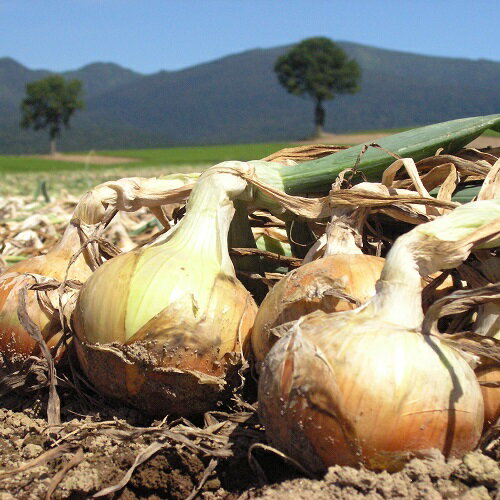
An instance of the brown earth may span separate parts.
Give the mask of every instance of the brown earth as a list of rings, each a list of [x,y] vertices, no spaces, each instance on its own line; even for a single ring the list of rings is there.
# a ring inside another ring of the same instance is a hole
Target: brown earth
[[[86,499],[108,487],[118,485],[113,491],[101,496],[107,499],[183,499],[201,498],[206,500],[301,499],[419,499],[459,498],[464,499],[500,499],[499,442],[491,442],[486,452],[478,451],[466,455],[463,460],[413,459],[398,473],[380,473],[340,466],[331,467],[324,477],[310,478],[264,447],[266,438],[253,407],[247,403],[234,403],[232,408],[222,407],[197,421],[167,419],[159,421],[85,391],[88,396],[83,400],[65,384],[60,384],[62,424],[50,427],[45,419],[47,395],[45,390],[31,393],[11,393],[0,398],[0,500],[48,498],[61,499]],[[253,380],[247,380],[246,401],[255,401],[255,386]]]

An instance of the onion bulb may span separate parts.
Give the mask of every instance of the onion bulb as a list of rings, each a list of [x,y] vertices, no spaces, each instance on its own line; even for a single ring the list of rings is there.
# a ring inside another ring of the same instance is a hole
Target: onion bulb
[[[270,442],[313,472],[323,471],[330,465],[363,465],[372,469],[398,470],[411,456],[425,456],[440,452],[447,457],[460,457],[475,447],[480,437],[483,424],[483,398],[474,372],[461,354],[437,335],[422,333],[421,277],[443,269],[454,267],[467,257],[474,243],[494,234],[498,245],[498,224],[489,223],[500,216],[500,200],[471,203],[416,228],[397,239],[387,257],[375,296],[356,310],[329,314],[319,311],[300,318],[273,347],[264,361],[259,382],[259,413]]]
[[[496,424],[500,417],[500,386],[498,385],[500,382],[500,369],[498,364],[485,364],[476,369],[476,375],[480,383],[484,402],[484,422],[485,430]]]
[[[214,407],[240,380],[238,371],[242,366],[248,342],[248,335],[256,313],[256,306],[250,294],[237,279],[229,256],[227,239],[230,224],[234,211],[233,199],[245,191],[248,183],[237,175],[221,173],[214,167],[203,174],[195,185],[188,202],[186,215],[159,244],[122,254],[112,259],[95,271],[81,290],[73,316],[76,336],[75,348],[83,370],[95,387],[104,395],[122,400],[154,415],[174,414],[188,415],[202,412]]]
[[[30,258],[20,262],[8,268],[0,278],[0,352],[4,362],[5,368],[9,371],[28,357],[39,352],[39,348],[36,340],[32,338],[20,323],[17,312],[19,305],[19,294],[22,289],[37,282],[37,276],[63,281],[71,258],[81,246],[80,237],[76,226],[69,224],[60,241],[47,254]],[[32,321],[36,324],[49,348],[55,347],[62,335],[58,312],[41,306],[40,302],[35,291],[27,290],[27,311]],[[68,278],[84,282],[92,272],[88,259],[88,255],[85,251],[76,260],[69,270]],[[53,303],[58,303],[54,292],[48,292]]]
[[[375,293],[375,284],[379,277],[384,263],[384,258],[363,254],[355,242],[356,225],[356,212],[351,209],[340,209],[332,218],[327,229],[327,239],[324,257],[306,263],[297,269],[290,272],[269,291],[259,308],[252,332],[251,340],[253,354],[258,367],[278,338],[273,328],[301,317],[316,310],[321,310],[328,313],[349,310],[363,303]]]

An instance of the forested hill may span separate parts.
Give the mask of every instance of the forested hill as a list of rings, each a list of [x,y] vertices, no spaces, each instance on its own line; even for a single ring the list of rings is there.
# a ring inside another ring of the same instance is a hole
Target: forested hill
[[[312,133],[313,104],[308,99],[291,96],[278,84],[273,68],[276,58],[290,48],[288,46],[247,51],[177,71],[163,71],[147,76],[111,63],[95,63],[63,74],[68,77],[80,79],[84,82],[86,109],[75,116],[71,130],[64,132],[59,144],[60,150],[80,150],[113,148],[167,146],[171,145],[244,142],[283,141],[305,138]],[[500,112],[500,62],[434,57],[380,49],[347,42],[338,42],[359,63],[363,71],[362,91],[352,96],[341,96],[327,103],[326,131],[337,132],[412,126],[462,117]],[[46,151],[47,139],[45,132],[36,133],[19,130],[19,105],[26,83],[48,75],[49,71],[28,69],[12,59],[4,58],[0,60],[0,153],[14,153]]]

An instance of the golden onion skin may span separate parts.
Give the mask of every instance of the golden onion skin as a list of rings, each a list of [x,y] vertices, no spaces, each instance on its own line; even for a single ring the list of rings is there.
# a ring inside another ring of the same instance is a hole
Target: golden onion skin
[[[101,267],[108,272],[95,272],[80,295],[73,316],[76,339],[75,345],[78,358],[85,373],[98,390],[106,396],[122,400],[152,415],[188,415],[200,413],[214,407],[239,381],[238,369],[242,366],[242,352],[248,349],[249,333],[255,317],[257,307],[250,295],[239,281],[221,273],[214,281],[203,314],[196,316],[196,299],[185,299],[186,295],[196,297],[197,291],[188,267],[172,265],[173,281],[178,284],[179,294],[173,302],[168,303],[168,297],[176,295],[176,291],[158,288],[158,294],[165,296],[165,307],[127,340],[124,326],[127,313],[127,293],[116,294],[116,289],[127,290],[140,252],[130,252],[114,258]],[[103,287],[97,295],[94,291],[112,274],[116,276],[112,287]],[[101,307],[102,303],[112,304],[113,314]]]
[[[9,371],[30,356],[40,354],[39,346],[19,322],[17,311],[19,304],[19,293],[24,286],[34,284],[34,279],[25,273],[30,273],[62,281],[65,276],[69,260],[79,246],[79,238],[75,228],[69,228],[58,245],[46,255],[30,258],[9,267],[0,277],[0,351],[4,364],[3,368]],[[36,324],[49,348],[55,347],[62,334],[58,314],[52,314],[40,306],[36,292],[27,290],[27,309],[31,320]],[[91,271],[83,256],[80,256],[70,269],[69,278],[85,282]],[[55,357],[56,362],[62,355],[62,348]]]
[[[350,321],[332,321],[332,317],[318,312],[308,316],[292,331],[277,342],[264,362],[259,383],[259,413],[270,442],[313,472],[322,472],[331,465],[365,466],[375,470],[399,470],[410,457],[430,455],[437,449],[448,458],[462,456],[478,444],[483,425],[483,398],[474,372],[458,353],[438,340],[379,320],[366,320],[362,323]]]
[[[500,383],[500,368],[496,365],[490,365],[476,370],[476,374],[479,381],[481,384],[482,382],[481,389],[484,401],[484,422],[485,430],[488,429],[497,422],[500,417],[500,387],[493,385]]]
[[[17,315],[19,293],[27,283],[26,275],[14,273],[10,276],[5,276],[0,282],[0,352],[3,359],[3,368],[14,367],[32,355],[40,355],[38,344],[28,333],[21,324]],[[28,291],[27,308],[30,317],[40,330],[45,341],[50,348],[54,346],[61,336],[59,318],[57,314],[53,315],[41,309],[34,292]]]
[[[481,389],[484,401],[484,424],[485,430],[496,424],[500,418],[500,386],[494,384],[500,383],[500,367],[498,363],[490,359],[481,357],[481,363],[475,371],[477,378],[481,385]],[[491,331],[497,327],[498,318],[492,326]],[[493,337],[498,340],[500,337],[500,332],[497,332]],[[497,308],[500,306],[499,302],[494,302]]]
[[[252,350],[255,360],[261,363],[278,338],[271,329],[288,322],[297,320],[301,317],[318,310],[330,313],[351,310],[358,306],[353,302],[341,297],[343,293],[358,301],[358,305],[362,304],[375,294],[375,285],[381,274],[385,259],[375,256],[360,254],[339,254],[318,259],[310,262],[289,273],[269,291],[259,308],[251,336]],[[450,275],[432,292],[431,299],[435,301],[453,291],[453,282]],[[440,274],[435,272],[431,277],[435,278]],[[426,286],[423,279],[422,286]]]
[[[353,309],[375,294],[375,283],[379,279],[384,263],[384,258],[361,254],[341,254],[325,257],[312,261],[289,273],[274,286],[266,296],[259,308],[251,336],[252,349],[255,359],[259,362],[263,360],[278,338],[271,332],[272,328],[297,319],[316,310],[321,310],[328,313]],[[343,299],[338,293],[350,296],[359,302],[359,304]]]
[[[475,371],[478,380],[481,384],[481,389],[484,401],[484,424],[485,430],[496,424],[500,418],[500,386],[494,384],[500,383],[500,367],[498,363],[488,358],[480,357],[481,363]],[[495,307],[494,312],[497,321],[492,321],[490,325],[490,332],[493,333],[498,327],[498,312],[500,305],[497,301],[493,303]],[[500,341],[500,332],[497,331],[494,335],[488,335]]]

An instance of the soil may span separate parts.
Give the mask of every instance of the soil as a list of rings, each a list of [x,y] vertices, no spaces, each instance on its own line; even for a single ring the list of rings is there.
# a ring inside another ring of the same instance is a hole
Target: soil
[[[60,383],[62,424],[49,426],[46,420],[47,391],[43,388],[33,392],[11,392],[0,399],[0,500],[49,498],[60,499],[85,499],[102,492],[105,499],[175,499],[200,498],[208,500],[297,499],[365,498],[374,499],[439,499],[443,498],[484,499],[500,499],[499,442],[491,441],[486,451],[475,451],[458,460],[445,461],[441,458],[411,460],[402,471],[395,473],[380,473],[340,466],[331,467],[323,478],[311,478],[267,448],[264,431],[258,420],[255,405],[255,382],[250,378],[247,382],[245,393],[235,399],[232,405],[207,414],[197,422],[180,419],[155,420],[136,411],[108,401],[104,401],[84,387],[84,399],[67,383]],[[106,494],[103,489],[114,485],[114,489]]]

